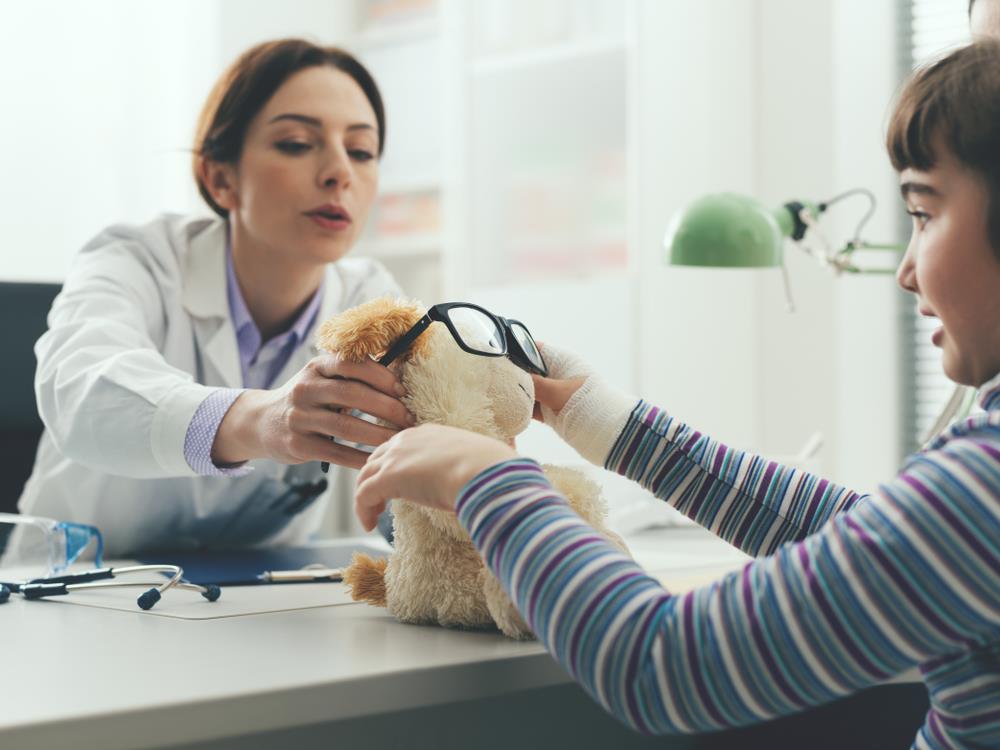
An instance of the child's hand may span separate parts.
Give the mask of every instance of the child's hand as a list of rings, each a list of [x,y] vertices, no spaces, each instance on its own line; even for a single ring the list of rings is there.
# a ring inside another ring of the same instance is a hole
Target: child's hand
[[[533,375],[536,398],[534,417],[548,425],[583,457],[596,465],[602,466],[638,400],[618,391],[607,384],[581,359],[570,352],[547,345],[539,345],[549,372],[549,378]]]
[[[533,374],[536,401],[533,412],[535,419],[551,426],[566,403],[594,371],[580,358],[571,352],[537,342],[548,369],[548,377]]]
[[[513,448],[497,440],[456,428],[433,424],[427,424],[399,432],[373,452],[359,473],[355,497],[356,513],[363,527],[370,532],[389,499],[400,498],[434,509],[454,512],[457,495],[464,485],[484,469],[517,456]]]

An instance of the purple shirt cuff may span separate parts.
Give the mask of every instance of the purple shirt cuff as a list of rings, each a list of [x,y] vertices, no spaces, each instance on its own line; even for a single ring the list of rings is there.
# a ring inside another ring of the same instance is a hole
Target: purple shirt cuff
[[[218,388],[202,401],[189,424],[184,443],[184,456],[188,464],[197,474],[205,476],[242,476],[253,470],[244,462],[221,467],[217,466],[212,462],[211,453],[217,431],[226,413],[237,398],[243,393],[244,389]]]

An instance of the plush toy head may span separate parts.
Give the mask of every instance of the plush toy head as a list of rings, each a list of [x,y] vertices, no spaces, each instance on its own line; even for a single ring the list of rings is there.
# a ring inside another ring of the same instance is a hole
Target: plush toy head
[[[387,607],[392,615],[405,622],[476,628],[497,627],[510,637],[528,638],[533,636],[498,582],[485,567],[454,514],[393,499],[394,552],[387,561],[357,555],[343,575],[355,599]],[[530,424],[534,403],[533,382],[529,374],[505,357],[478,356],[461,349],[444,323],[433,322],[391,366],[408,392],[402,399],[419,423],[436,423],[455,426],[510,442]],[[318,346],[351,361],[379,358],[426,313],[422,307],[414,303],[379,298],[343,313],[324,323],[318,334]],[[588,521],[603,531],[604,505],[597,487],[580,476],[566,477],[558,485],[574,508]]]
[[[534,400],[534,388],[530,375],[505,357],[489,357],[470,354],[460,348],[445,325],[434,321],[390,367],[396,371],[408,393],[403,400],[419,423],[437,423],[460,427],[509,442],[530,424]],[[349,310],[328,321],[321,327],[318,337],[319,346],[328,351],[335,351],[348,361],[362,361],[367,358],[379,358],[424,315],[425,310],[417,304],[381,298]]]

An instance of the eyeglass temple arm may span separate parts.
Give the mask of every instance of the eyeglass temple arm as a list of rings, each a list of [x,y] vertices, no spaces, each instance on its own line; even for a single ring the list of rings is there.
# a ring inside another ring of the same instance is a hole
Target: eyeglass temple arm
[[[378,364],[386,367],[399,357],[432,322],[430,314],[426,314],[415,323],[411,329],[402,337],[378,360]]]

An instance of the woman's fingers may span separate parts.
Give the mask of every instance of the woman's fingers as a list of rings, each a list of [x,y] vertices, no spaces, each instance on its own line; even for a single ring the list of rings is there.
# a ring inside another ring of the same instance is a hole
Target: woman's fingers
[[[397,434],[399,430],[373,423],[344,412],[337,412],[318,408],[309,411],[300,424],[300,430],[363,445],[378,446]]]
[[[333,378],[320,377],[312,379],[303,389],[301,397],[307,404],[339,409],[355,409],[403,428],[414,425],[415,420],[402,402],[394,395],[390,396],[361,380],[351,380],[339,377]]]
[[[320,434],[304,436],[306,457],[301,460],[306,461],[317,460],[358,470],[364,466],[370,454],[352,447],[339,444]]]
[[[372,360],[361,362],[348,362],[333,354],[323,354],[312,360],[317,373],[327,379],[344,379],[358,381],[368,384],[372,388],[386,395],[397,399],[406,393],[401,383],[392,371]]]

